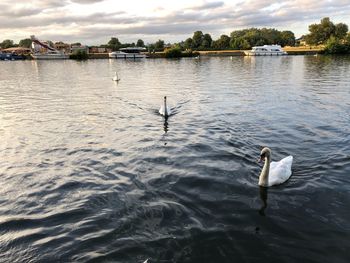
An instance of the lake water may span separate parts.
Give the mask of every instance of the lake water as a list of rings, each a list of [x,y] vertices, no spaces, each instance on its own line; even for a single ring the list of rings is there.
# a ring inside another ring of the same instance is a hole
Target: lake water
[[[149,258],[149,262],[350,262],[350,57],[285,56],[281,57],[235,57],[168,60],[163,59],[135,61],[114,60],[64,61],[18,61],[0,62],[0,262],[142,262]],[[290,154],[294,156],[292,177],[285,183],[265,190],[258,187],[258,176],[262,167],[257,161],[262,145],[272,148],[272,160],[278,160]],[[165,94],[176,113],[166,121],[157,112]],[[119,83],[111,81],[116,70],[121,79]]]

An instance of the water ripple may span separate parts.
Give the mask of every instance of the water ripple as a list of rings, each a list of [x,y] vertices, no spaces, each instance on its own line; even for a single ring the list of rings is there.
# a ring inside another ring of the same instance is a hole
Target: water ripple
[[[25,61],[1,64],[2,72],[0,83],[0,132],[3,142],[0,146],[0,244],[0,254],[3,262],[143,262],[148,258],[153,262],[280,262],[282,257],[287,262],[347,262],[348,255],[340,244],[347,244],[350,230],[349,195],[350,128],[348,76],[350,65],[348,57],[326,57],[289,56],[275,57],[202,58],[198,59],[125,61],[105,60],[81,62],[69,61]],[[259,188],[257,184],[261,167],[257,162],[262,145],[272,148],[272,159],[277,160],[289,154],[294,155],[293,174],[285,184],[267,189]],[[164,96],[168,97],[170,105],[176,114],[165,120],[157,112]],[[116,69],[122,79],[117,85],[110,80]]]

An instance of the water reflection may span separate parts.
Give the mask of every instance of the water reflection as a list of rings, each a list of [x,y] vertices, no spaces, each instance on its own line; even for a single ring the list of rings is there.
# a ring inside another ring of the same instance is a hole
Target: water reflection
[[[169,132],[168,131],[168,124],[169,126],[168,121],[168,117],[164,117],[164,123],[163,128],[165,133]]]
[[[261,187],[260,185],[259,190],[260,197],[262,201],[262,205],[260,209],[259,208],[259,213],[261,216],[265,216],[265,210],[267,207],[268,188],[266,187]]]
[[[144,262],[148,257],[150,262],[231,262],[233,258],[240,262],[277,262],[281,257],[288,261],[296,261],[302,258],[311,258],[316,262],[347,262],[348,255],[338,246],[334,245],[329,253],[330,244],[347,244],[349,233],[349,164],[349,85],[347,76],[350,68],[350,58],[336,58],[325,62],[320,58],[297,56],[278,58],[267,57],[253,58],[202,58],[198,60],[146,60],[142,62],[93,60],[82,63],[71,61],[32,61],[1,63],[0,92],[0,135],[4,142],[0,147],[1,170],[0,189],[2,212],[0,226],[4,236],[0,251],[4,262],[21,262],[25,261],[90,262],[114,261],[125,262]],[[275,158],[279,159],[289,152],[298,157],[293,178],[287,185],[271,189],[278,191],[278,195],[270,197],[268,211],[268,188],[256,187],[256,179],[251,176],[260,170],[251,159],[256,153],[257,145],[267,145],[276,149]],[[165,94],[171,99],[175,108],[169,120],[158,114],[159,99]],[[116,70],[122,79],[117,90],[111,78]],[[253,226],[260,235],[251,235]],[[132,77],[131,72],[138,72],[137,77]]]

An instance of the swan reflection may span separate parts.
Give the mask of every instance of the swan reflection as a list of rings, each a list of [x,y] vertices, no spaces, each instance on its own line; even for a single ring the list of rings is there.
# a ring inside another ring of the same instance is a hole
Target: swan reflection
[[[259,189],[260,197],[262,201],[262,205],[260,209],[259,208],[259,213],[261,216],[265,216],[265,210],[267,207],[268,188],[266,187],[261,187],[260,185]]]
[[[169,132],[168,131],[168,117],[165,117],[164,119],[164,123],[163,128],[165,133]]]

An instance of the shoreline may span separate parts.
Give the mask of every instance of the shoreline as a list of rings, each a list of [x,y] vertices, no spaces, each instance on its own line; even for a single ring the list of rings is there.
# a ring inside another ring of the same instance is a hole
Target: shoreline
[[[247,56],[244,54],[244,50],[210,50],[206,51],[195,51],[199,53],[199,56],[208,57],[214,57],[243,56]],[[288,55],[312,55],[321,54],[323,51],[323,49],[319,48],[295,47],[291,47],[287,48],[282,49],[288,53]],[[110,59],[108,53],[90,53],[86,55],[88,55],[88,59]],[[157,52],[153,53],[146,53],[148,57],[146,57],[152,59],[165,58],[165,52]],[[30,55],[26,55],[26,60],[34,60]]]

